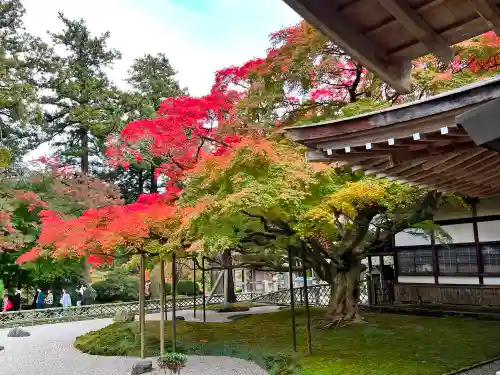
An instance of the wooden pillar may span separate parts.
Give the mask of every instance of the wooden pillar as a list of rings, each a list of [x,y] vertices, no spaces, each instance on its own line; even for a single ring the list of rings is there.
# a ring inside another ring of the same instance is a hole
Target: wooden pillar
[[[376,298],[374,298],[373,293],[372,276],[371,272],[373,267],[372,263],[372,259],[370,255],[368,255],[368,275],[367,282],[368,300],[368,304],[370,305],[374,305],[376,301]]]
[[[433,269],[434,283],[437,284],[439,283],[439,265],[438,250],[436,246],[435,235],[433,232],[431,235],[432,256]],[[415,254],[414,256],[414,263],[415,261]]]
[[[160,354],[162,355],[164,354],[165,340],[165,301],[166,297],[165,278],[165,270],[164,272],[165,263],[163,259],[160,262]]]
[[[247,288],[245,278],[245,271],[246,273],[245,269],[243,269],[241,270],[242,280],[242,292],[246,293],[247,292]]]
[[[141,358],[145,358],[145,254],[140,254],[140,279],[139,302],[139,316],[140,338],[140,346]]]
[[[477,205],[478,199],[474,200],[471,200],[470,204],[473,218],[473,229],[474,239],[476,250],[476,258],[479,284],[482,285],[484,284],[484,276],[483,278],[484,270],[484,263],[482,251],[480,243],[479,235],[478,231],[477,212]]]

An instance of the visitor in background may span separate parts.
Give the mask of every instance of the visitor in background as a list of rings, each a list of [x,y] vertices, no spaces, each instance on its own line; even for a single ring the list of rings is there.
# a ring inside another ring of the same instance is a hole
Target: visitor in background
[[[12,311],[13,307],[13,305],[9,297],[7,292],[4,293],[3,302],[3,307],[2,311],[5,312]]]
[[[147,281],[145,284],[145,297],[148,301],[151,297],[151,281]]]
[[[14,311],[18,311],[21,310],[21,292],[19,288],[16,288],[13,298],[13,302],[12,300],[13,305],[13,309]]]
[[[81,306],[82,292],[82,287],[80,286],[79,288],[75,289],[76,293],[76,306],[79,307]]]
[[[63,289],[62,291],[62,295],[60,300],[60,304],[61,304],[63,308],[67,308],[72,306],[71,297],[69,293],[68,293],[66,289]]]
[[[37,305],[38,296],[39,292],[39,287],[38,289],[37,287],[35,292],[33,301],[32,306],[33,309],[36,309]]]
[[[41,289],[37,289],[37,293],[36,304],[36,309],[43,309],[45,301],[45,296],[42,290]]]
[[[54,298],[51,290],[48,290],[47,295],[45,298],[45,307],[50,308],[52,308],[54,303]]]
[[[84,284],[81,289],[82,298],[81,299],[81,305],[84,306],[89,304],[90,294],[87,287]]]

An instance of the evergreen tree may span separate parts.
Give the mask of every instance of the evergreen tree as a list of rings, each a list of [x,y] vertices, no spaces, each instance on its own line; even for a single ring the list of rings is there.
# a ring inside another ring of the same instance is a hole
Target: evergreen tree
[[[50,114],[46,115],[46,120],[51,124],[48,130],[48,139],[59,149],[59,153],[65,164],[79,164],[83,173],[89,172],[91,165],[91,157],[98,157],[102,155],[104,140],[109,133],[119,128],[121,122],[120,101],[119,91],[112,85],[105,71],[109,67],[122,56],[117,50],[108,48],[107,43],[110,33],[106,32],[99,36],[92,36],[84,20],[72,21],[59,12],[59,18],[64,25],[64,29],[58,33],[50,33],[55,46],[65,47],[66,52],[65,56],[57,58],[57,70],[50,80],[49,87],[51,93],[44,97],[44,104],[50,104],[53,109]]]
[[[0,0],[0,166],[7,166],[12,161],[19,161],[25,152],[34,149],[39,142],[40,128],[43,119],[39,96],[39,91],[52,67],[52,50],[39,39],[32,36],[24,30],[23,17],[25,10],[19,0]]]

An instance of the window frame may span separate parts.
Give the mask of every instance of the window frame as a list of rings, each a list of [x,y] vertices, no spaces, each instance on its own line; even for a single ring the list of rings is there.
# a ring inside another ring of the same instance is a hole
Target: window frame
[[[397,251],[398,255],[397,254],[396,259],[398,270],[398,276],[430,276],[434,275],[435,267],[433,253],[432,254],[433,249],[433,245],[420,245],[416,246],[405,246],[397,247]],[[406,272],[401,270],[401,266],[399,262],[399,252],[404,251],[408,251],[413,252],[413,269],[416,270],[416,259],[415,252],[421,250],[431,251],[431,261],[432,271],[420,271]]]

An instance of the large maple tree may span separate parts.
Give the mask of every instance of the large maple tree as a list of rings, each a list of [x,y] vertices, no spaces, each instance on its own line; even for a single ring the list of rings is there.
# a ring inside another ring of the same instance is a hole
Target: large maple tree
[[[354,292],[361,268],[360,261],[369,250],[382,245],[392,233],[427,221],[442,201],[442,195],[379,180],[361,179],[355,175],[313,170],[294,149],[266,139],[275,137],[280,125],[317,121],[321,119],[346,116],[419,98],[489,76],[497,70],[498,38],[490,33],[456,46],[456,58],[451,65],[442,65],[431,55],[415,61],[413,92],[404,95],[394,91],[305,22],[271,34],[271,47],[264,58],[252,60],[238,67],[229,67],[216,73],[214,85],[208,95],[196,98],[183,96],[163,100],[154,118],[130,122],[120,134],[110,137],[107,155],[111,164],[127,168],[131,162],[153,164],[153,157],[164,161],[155,171],[164,179],[166,194],[142,196],[137,203],[89,210],[76,219],[66,220],[51,212],[44,212],[39,246],[29,256],[35,256],[49,249],[52,256],[82,255],[108,258],[119,248],[154,254],[177,251],[201,251],[214,256],[229,249],[241,255],[242,264],[278,267],[283,264],[283,251],[292,250],[332,286],[331,322],[355,319],[358,315]],[[370,229],[379,218],[383,222],[376,231]],[[183,188],[181,200],[174,202]]]
[[[308,164],[294,145],[287,141],[268,140],[261,138],[249,138],[241,141],[225,154],[204,159],[190,173],[190,180],[176,205],[185,209],[191,206],[192,214],[189,223],[175,239],[177,248],[203,252],[211,258],[229,249],[237,267],[246,267],[254,269],[287,271],[288,250],[294,258],[305,262],[306,268],[312,268],[320,278],[331,286],[332,293],[327,318],[328,325],[360,319],[356,294],[361,272],[366,268],[362,261],[368,254],[390,246],[392,235],[409,228],[435,230],[432,220],[433,213],[450,198],[434,191],[428,192],[416,187],[345,172],[339,173],[325,166]]]

